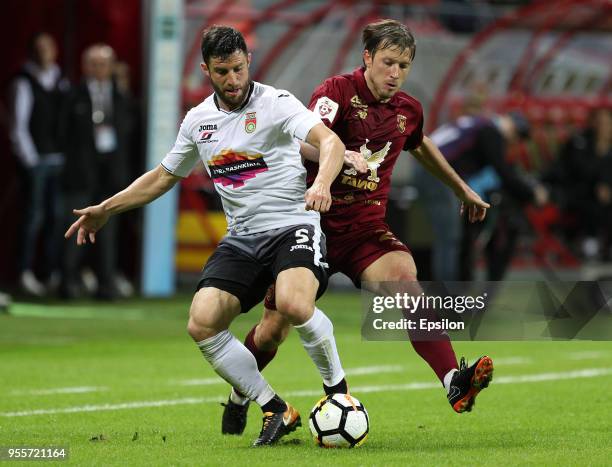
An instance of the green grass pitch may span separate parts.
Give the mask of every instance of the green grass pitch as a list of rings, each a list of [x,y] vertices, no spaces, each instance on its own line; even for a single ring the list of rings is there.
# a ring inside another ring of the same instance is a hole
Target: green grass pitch
[[[485,353],[493,358],[496,368],[493,384],[478,397],[474,412],[460,415],[453,413],[433,373],[406,342],[362,342],[360,335],[359,294],[328,294],[318,303],[334,321],[337,341],[353,394],[364,403],[370,414],[370,437],[362,447],[352,450],[328,450],[315,447],[306,424],[309,411],[320,396],[320,380],[294,331],[264,375],[277,391],[300,410],[305,425],[274,447],[255,449],[249,446],[260,430],[260,408],[251,405],[246,433],[238,438],[220,435],[221,401],[227,397],[228,387],[218,379],[185,332],[190,297],[180,297],[170,300],[138,300],[106,305],[85,302],[68,305],[13,304],[12,315],[0,315],[0,447],[66,445],[70,452],[69,465],[332,465],[585,465],[610,465],[612,454],[612,345],[608,342],[456,342],[455,352],[471,359]],[[231,330],[241,339],[261,314],[258,309],[236,320]],[[40,463],[20,462],[16,465],[36,465]]]

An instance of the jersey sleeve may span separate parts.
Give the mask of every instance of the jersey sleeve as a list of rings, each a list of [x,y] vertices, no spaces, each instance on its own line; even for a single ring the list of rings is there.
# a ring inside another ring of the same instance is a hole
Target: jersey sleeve
[[[404,145],[403,150],[413,150],[417,148],[422,144],[423,138],[423,126],[424,120],[422,108],[419,103],[414,110],[416,114],[415,116],[417,122],[411,134],[407,138]]]
[[[280,125],[281,131],[286,134],[304,141],[311,129],[321,121],[316,115],[305,107],[297,98],[287,91],[283,90],[277,90],[274,99],[273,107],[275,112],[275,122]]]
[[[161,165],[170,173],[182,177],[187,177],[200,158],[197,147],[192,138],[189,131],[192,125],[189,112],[185,117],[181,125],[174,145],[161,162]]]
[[[339,120],[343,114],[342,101],[343,103],[341,88],[338,80],[332,78],[325,81],[315,89],[312,95],[308,106],[321,120],[324,124],[330,128]]]

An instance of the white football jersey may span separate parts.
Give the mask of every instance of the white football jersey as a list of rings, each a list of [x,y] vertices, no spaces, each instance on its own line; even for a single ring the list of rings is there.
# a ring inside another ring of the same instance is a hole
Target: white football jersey
[[[161,163],[167,171],[177,176],[186,177],[201,158],[221,197],[228,224],[228,233],[241,235],[305,223],[319,226],[320,216],[316,211],[305,211],[306,171],[301,161],[298,138],[304,141],[313,126],[321,120],[289,92],[255,82],[251,86],[246,103],[236,110],[228,112],[219,107],[213,94],[187,113],[182,123],[174,146]]]

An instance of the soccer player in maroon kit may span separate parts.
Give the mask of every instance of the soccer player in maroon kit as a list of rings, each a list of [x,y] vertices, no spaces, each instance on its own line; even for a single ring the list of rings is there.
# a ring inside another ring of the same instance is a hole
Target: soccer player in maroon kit
[[[420,102],[399,89],[408,76],[415,54],[415,40],[409,28],[394,20],[381,20],[367,26],[363,32],[363,66],[350,74],[331,77],[315,89],[308,107],[320,116],[323,122],[337,134],[346,146],[345,166],[331,186],[332,208],[321,218],[321,225],[326,236],[330,273],[343,272],[360,288],[362,282],[371,283],[389,282],[406,284],[408,292],[417,296],[421,291],[417,281],[417,270],[409,249],[393,235],[385,221],[385,216],[392,170],[402,150],[407,150],[434,175],[451,188],[462,203],[461,213],[466,213],[472,223],[483,220],[489,206],[457,175],[431,140],[423,134],[423,114]],[[493,369],[492,359],[482,356],[469,368],[463,360],[459,367],[448,336],[443,334],[430,341],[410,340],[416,351],[431,367],[446,389],[449,402],[456,412],[471,411],[476,395],[491,381]],[[256,357],[260,371],[270,362],[291,327],[274,309],[274,292],[272,287],[266,299],[266,309],[260,323],[249,332],[244,343]],[[245,427],[248,400],[233,389],[223,414],[222,433],[241,434]],[[317,172],[318,153],[315,148],[303,144],[301,152],[308,170],[308,183],[312,181]]]

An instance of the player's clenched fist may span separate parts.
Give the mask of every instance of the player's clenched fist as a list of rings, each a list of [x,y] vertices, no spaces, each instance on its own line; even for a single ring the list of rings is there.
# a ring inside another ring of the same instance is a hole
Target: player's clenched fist
[[[95,233],[107,222],[109,215],[101,205],[97,205],[81,209],[74,209],[73,214],[80,216],[78,220],[73,223],[65,233],[65,238],[68,238],[77,232],[77,244],[82,245],[86,243],[88,238],[91,243],[95,243]]]
[[[305,192],[306,210],[312,210],[324,213],[324,212],[328,212],[331,206],[331,195],[329,187],[315,181],[311,187]]]

